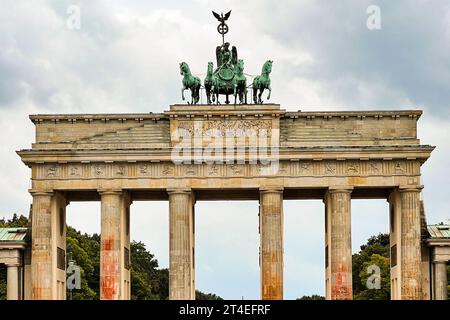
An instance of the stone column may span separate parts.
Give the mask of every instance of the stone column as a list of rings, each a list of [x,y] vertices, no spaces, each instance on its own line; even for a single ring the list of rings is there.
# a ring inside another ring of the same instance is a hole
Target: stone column
[[[260,257],[261,279],[261,298],[264,300],[279,300],[283,299],[283,225],[283,189],[260,189]]]
[[[52,240],[52,214],[51,205],[53,192],[38,192],[30,191],[33,197],[32,214],[32,264],[31,268],[32,296],[32,300],[49,300],[54,299],[55,284],[53,280],[53,269],[52,267],[54,255],[54,244]]]
[[[193,220],[193,192],[189,189],[168,189],[169,199],[169,231],[170,235],[169,246],[169,300],[195,300],[194,251],[193,235],[194,231]]]
[[[19,264],[8,264],[7,267],[7,300],[18,300],[19,298]]]
[[[122,191],[118,190],[100,190],[101,200],[101,234],[100,269],[100,299],[105,300],[117,300],[121,299],[122,278],[121,265],[121,248],[122,224],[121,216],[122,210]]]
[[[351,194],[352,188],[338,188],[329,190],[329,210],[330,216],[328,221],[330,225],[328,226],[330,233],[329,237],[330,243],[328,244],[329,248],[329,264],[331,280],[330,282],[331,296],[332,300],[352,300],[352,262],[351,239]]]
[[[422,299],[421,277],[421,239],[420,232],[421,228],[420,219],[420,197],[421,187],[411,188],[399,189],[401,201],[401,252],[401,300],[418,300]]]
[[[325,220],[325,290],[326,288],[325,297],[326,300],[331,300],[331,278],[330,257],[331,240],[330,233],[331,233],[330,229],[331,205],[330,200],[330,196],[329,192],[325,192],[324,198]]]
[[[447,269],[446,262],[442,261],[435,261],[434,264],[434,300],[447,300],[448,298],[447,283]]]
[[[121,216],[121,224],[122,228],[121,233],[121,242],[120,247],[121,251],[120,256],[122,258],[120,268],[122,270],[121,293],[121,300],[131,300],[131,274],[130,270],[131,266],[130,234],[130,219],[131,221],[130,212],[130,206],[132,202],[130,196],[129,192],[124,192],[122,197]]]

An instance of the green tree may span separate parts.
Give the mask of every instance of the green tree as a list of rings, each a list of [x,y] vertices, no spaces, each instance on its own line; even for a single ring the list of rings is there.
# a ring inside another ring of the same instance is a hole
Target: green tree
[[[98,252],[100,248],[99,243],[94,237],[86,234],[82,235],[81,233],[68,226],[66,240],[67,250],[67,256],[68,260],[73,260],[78,267],[80,267],[81,283],[81,290],[72,290],[72,300],[94,300],[99,298],[99,282],[98,278],[99,274],[99,256]]]
[[[157,270],[159,282],[159,290],[160,298],[166,300],[168,300],[169,296],[169,269],[165,268]]]
[[[0,228],[10,227],[11,228],[16,228],[27,227],[29,226],[29,222],[28,218],[22,215],[19,216],[15,213],[14,213],[12,218],[8,220],[7,220],[4,218],[0,219]]]
[[[448,300],[450,300],[450,264],[448,264],[447,267],[447,292]]]
[[[6,298],[7,290],[6,292],[7,286],[7,270],[5,265],[0,264],[0,300],[6,300]]]
[[[390,276],[389,259],[390,255],[389,240],[389,234],[383,234],[381,233],[376,236],[373,236],[368,239],[367,243],[360,247],[360,252],[352,255],[353,289],[353,298],[356,300],[365,299],[390,300]],[[376,265],[380,268],[381,274],[381,289],[367,289],[367,279],[371,274],[367,274],[367,268],[371,265]]]
[[[132,297],[133,300],[156,300],[165,299],[165,297],[160,295],[160,282],[158,276],[158,261],[154,259],[154,255],[147,251],[144,243],[132,241],[131,246],[131,259],[132,263],[131,268],[131,275]]]
[[[198,290],[196,290],[196,295],[195,299],[198,300],[224,300],[221,297],[211,293],[204,293]]]
[[[100,235],[96,234],[90,235],[85,233],[83,234],[72,227],[68,226],[66,235],[67,255],[68,261],[73,260],[76,265],[80,267],[81,283],[81,290],[72,290],[72,300],[90,300],[99,299],[100,259]],[[131,275],[131,298],[138,300],[148,300],[152,299],[167,300],[169,295],[169,272],[167,268],[159,269],[158,262],[154,255],[148,251],[144,243],[140,242],[132,241],[130,245]],[[29,227],[29,221],[26,216],[14,214],[10,220],[0,219],[0,227]],[[0,265],[0,300],[6,299],[6,268]],[[214,294],[209,293],[207,294],[197,291],[196,294],[198,300],[217,300],[223,299]]]
[[[365,290],[359,292],[359,294],[355,296],[355,299],[364,300],[388,300],[390,297],[390,269],[389,258],[384,257],[378,254],[372,254],[369,261],[364,262],[361,270],[359,274],[359,278],[362,284],[365,288]],[[375,273],[379,271],[379,283],[376,284]]]
[[[295,299],[297,300],[325,300],[325,297],[320,295],[314,294],[310,296],[303,296],[300,298]]]

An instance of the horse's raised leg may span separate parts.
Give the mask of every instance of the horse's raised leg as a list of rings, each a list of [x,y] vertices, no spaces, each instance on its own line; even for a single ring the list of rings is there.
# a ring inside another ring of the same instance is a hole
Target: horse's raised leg
[[[183,102],[185,99],[184,92],[186,88],[184,86],[181,90],[182,98]]]
[[[271,87],[270,86],[268,87],[269,93],[267,99],[270,100],[271,94]]]

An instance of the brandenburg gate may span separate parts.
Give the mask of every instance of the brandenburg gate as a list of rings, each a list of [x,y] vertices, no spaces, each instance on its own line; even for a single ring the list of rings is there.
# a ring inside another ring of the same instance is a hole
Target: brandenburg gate
[[[30,271],[31,299],[66,299],[66,205],[76,201],[101,201],[100,299],[130,299],[130,205],[134,201],[169,200],[169,247],[170,299],[195,299],[195,202],[206,200],[259,200],[259,213],[261,299],[283,299],[283,201],[294,199],[323,199],[325,211],[325,278],[327,299],[352,299],[351,199],[387,199],[391,211],[385,213],[390,225],[391,299],[429,299],[428,257],[422,240],[421,217],[421,167],[431,154],[433,147],[421,144],[417,136],[417,124],[422,112],[417,110],[388,111],[288,112],[276,104],[198,105],[173,105],[164,113],[122,114],[106,114],[30,115],[36,129],[35,141],[30,148],[18,151],[22,160],[31,170],[32,220],[32,249]]]

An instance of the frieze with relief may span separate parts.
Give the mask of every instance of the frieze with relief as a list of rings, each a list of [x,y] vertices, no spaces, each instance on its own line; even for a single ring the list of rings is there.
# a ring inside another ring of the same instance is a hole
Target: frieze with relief
[[[207,120],[189,121],[179,120],[176,128],[180,130],[179,134],[187,133],[192,137],[208,137],[212,136],[227,137],[238,137],[247,136],[253,133],[256,135],[264,134],[270,136],[272,125],[272,120]],[[182,129],[185,132],[181,132]]]
[[[285,161],[270,164],[258,162],[254,164],[229,163],[199,164],[192,163],[176,165],[171,162],[138,162],[128,163],[124,162],[110,163],[61,163],[36,165],[36,179],[43,180],[60,180],[95,179],[112,178],[116,179],[127,178],[153,178],[184,177],[188,178],[201,177],[207,178],[228,177],[256,177],[260,176],[301,177],[332,177],[359,176],[363,177],[374,176],[414,176],[420,174],[420,162],[412,160],[372,160],[362,161],[352,160],[348,161],[323,160],[319,161]]]

